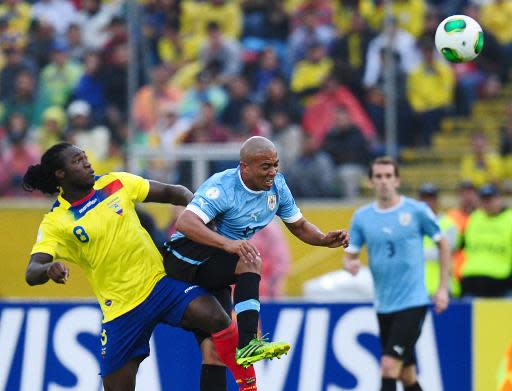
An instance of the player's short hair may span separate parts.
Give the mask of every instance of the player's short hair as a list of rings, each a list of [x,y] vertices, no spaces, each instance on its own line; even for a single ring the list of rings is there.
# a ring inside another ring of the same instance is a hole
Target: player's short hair
[[[392,158],[388,156],[383,156],[377,158],[372,161],[368,168],[368,177],[371,179],[373,175],[373,166],[376,165],[389,165],[393,166],[394,170],[395,177],[399,177],[399,168],[397,162]]]

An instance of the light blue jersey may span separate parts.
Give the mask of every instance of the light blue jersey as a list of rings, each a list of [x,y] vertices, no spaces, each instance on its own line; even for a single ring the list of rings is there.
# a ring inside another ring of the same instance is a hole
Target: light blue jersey
[[[270,190],[266,191],[255,191],[248,188],[242,181],[239,168],[233,168],[213,175],[202,184],[196,192],[193,199],[186,208],[199,216],[205,224],[215,219],[218,233],[231,239],[249,239],[256,232],[262,229],[270,223],[276,214],[285,222],[292,223],[297,221],[303,216],[297,206],[282,174],[278,173]],[[181,232],[177,232],[170,240],[174,240],[184,236]]]
[[[349,253],[359,253],[363,245],[367,245],[369,260],[369,265],[374,281],[376,296],[376,308],[378,313],[387,313],[394,312],[409,308],[429,304],[430,300],[425,287],[423,241],[424,234],[430,237],[437,242],[441,236],[440,229],[435,216],[429,207],[424,203],[405,197],[401,197],[399,204],[389,209],[379,209],[376,203],[372,203],[357,210],[353,217],[350,230],[350,246],[345,250]]]

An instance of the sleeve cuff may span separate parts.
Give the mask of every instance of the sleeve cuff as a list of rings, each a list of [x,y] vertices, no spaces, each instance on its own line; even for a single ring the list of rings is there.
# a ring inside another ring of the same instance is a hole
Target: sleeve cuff
[[[437,243],[442,239],[443,235],[440,233],[438,233],[433,236],[432,235],[432,240]]]
[[[203,211],[198,207],[192,204],[189,204],[186,208],[185,210],[188,210],[199,216],[204,223],[207,224],[211,221],[211,218]]]
[[[285,218],[280,218],[286,223],[293,223],[301,219],[302,218],[302,214],[300,211],[291,217]]]

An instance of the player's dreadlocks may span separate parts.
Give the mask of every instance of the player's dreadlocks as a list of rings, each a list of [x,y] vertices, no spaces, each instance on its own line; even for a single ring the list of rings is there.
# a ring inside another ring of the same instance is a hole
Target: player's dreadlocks
[[[39,164],[29,166],[24,176],[22,185],[24,190],[31,192],[37,189],[44,193],[52,195],[59,192],[59,185],[54,171],[64,168],[64,162],[61,155],[61,152],[68,148],[73,146],[72,144],[63,142],[55,145],[51,147],[45,152],[41,158],[41,163]]]

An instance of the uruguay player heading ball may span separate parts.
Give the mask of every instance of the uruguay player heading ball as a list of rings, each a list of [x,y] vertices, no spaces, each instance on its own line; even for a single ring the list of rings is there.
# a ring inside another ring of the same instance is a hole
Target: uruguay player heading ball
[[[301,240],[309,244],[333,248],[348,245],[348,234],[343,230],[336,230],[325,234],[304,218],[298,208],[282,174],[278,173],[279,161],[274,143],[263,137],[252,137],[241,146],[239,167],[214,174],[200,186],[191,202],[177,221],[177,232],[168,244],[168,254],[164,256],[166,270],[172,277],[200,285],[214,293],[229,313],[232,305],[229,287],[235,283],[234,308],[237,315],[239,336],[236,363],[242,366],[249,366],[260,359],[277,357],[289,350],[288,343],[270,343],[256,338],[260,310],[259,287],[262,260],[257,248],[248,241],[254,233],[264,228],[277,214],[291,232]],[[209,342],[202,338],[201,343],[204,362],[215,363],[206,359],[212,355],[207,348]],[[218,337],[215,333],[213,339],[221,358],[223,349]],[[209,229],[207,223],[216,222],[216,230]]]

